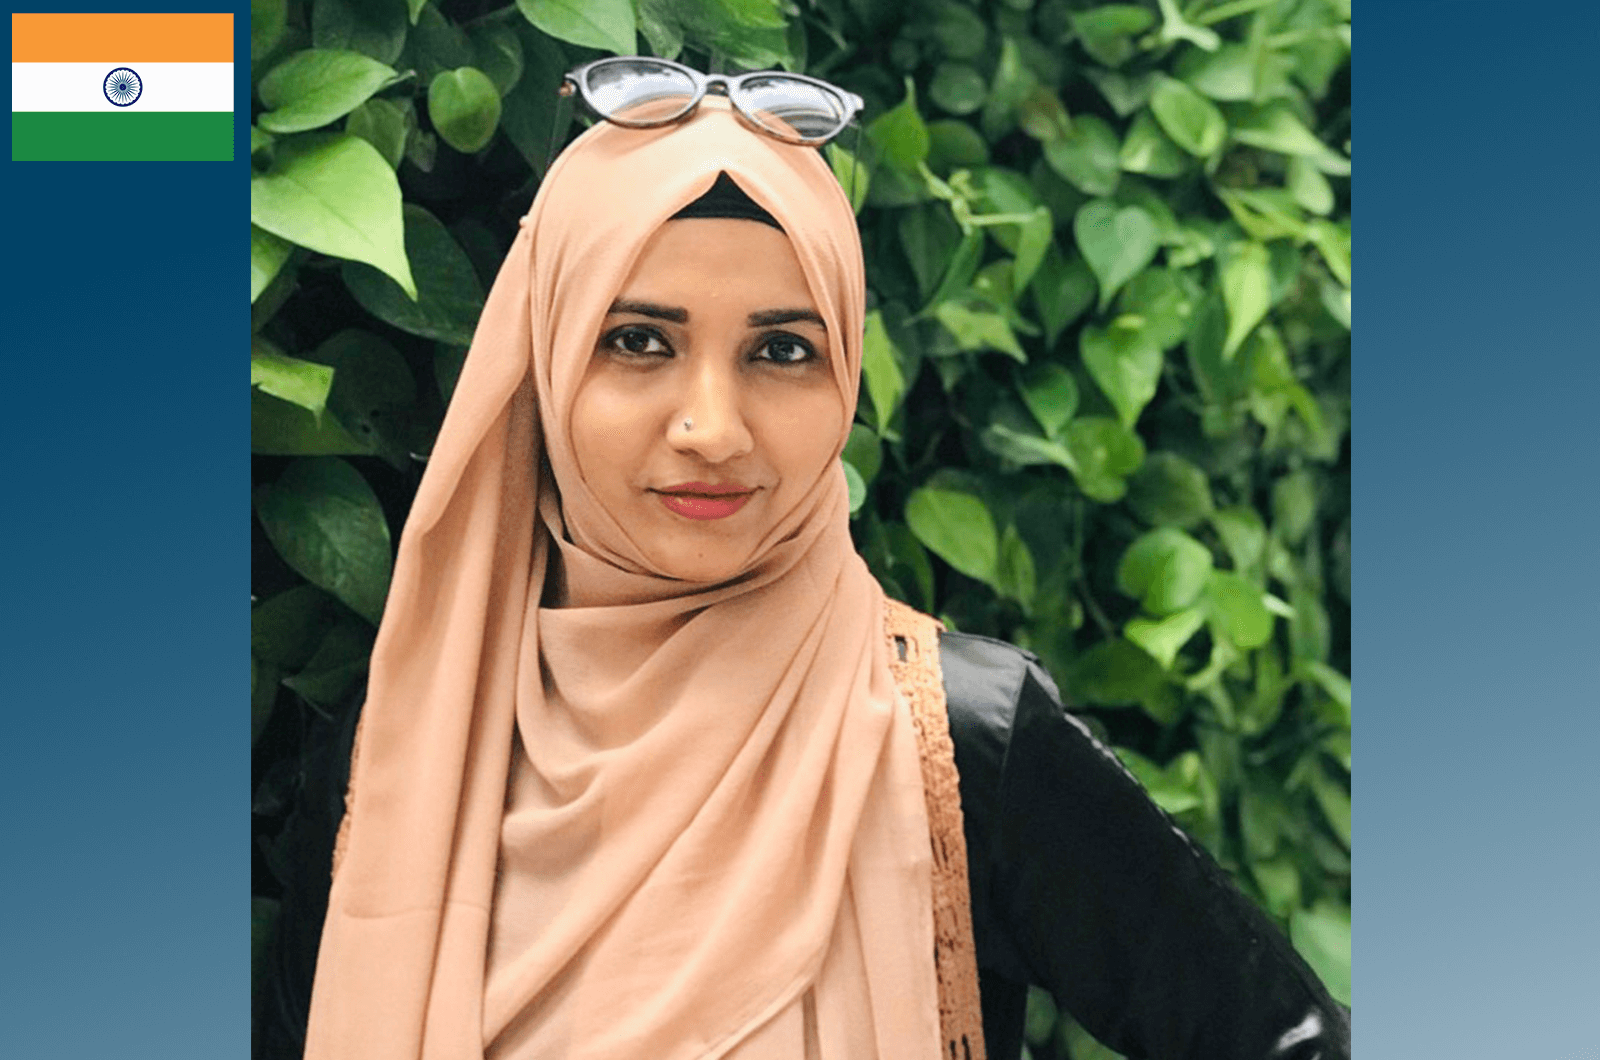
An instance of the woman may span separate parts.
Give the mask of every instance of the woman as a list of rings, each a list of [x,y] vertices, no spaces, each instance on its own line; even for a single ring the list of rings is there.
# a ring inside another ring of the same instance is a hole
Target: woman
[[[495,284],[405,532],[376,651],[311,1001],[308,1058],[881,1057],[982,1056],[977,1030],[960,1027],[965,917],[971,912],[989,1056],[1018,1056],[1026,983],[1044,984],[1094,1032],[1132,1057],[1345,1055],[1348,1024],[1283,940],[1060,707],[1052,683],[1030,656],[983,638],[935,635],[889,603],[851,546],[841,452],[855,411],[865,294],[860,245],[847,199],[814,149],[765,134],[714,97],[683,119],[648,130],[598,123],[553,166]],[[940,732],[912,713],[943,685],[956,744],[962,826],[940,819]]]

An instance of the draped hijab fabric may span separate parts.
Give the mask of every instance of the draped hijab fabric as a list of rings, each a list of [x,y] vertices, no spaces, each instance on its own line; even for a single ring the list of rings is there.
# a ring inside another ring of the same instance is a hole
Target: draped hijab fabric
[[[820,155],[753,132],[712,98],[688,121],[648,131],[597,124],[552,166],[493,287],[403,536],[375,652],[354,769],[348,831],[319,954],[306,1054],[312,1060],[562,1060],[930,1057],[941,1051],[930,900],[930,847],[916,740],[908,709],[894,687],[882,625],[883,594],[850,543],[846,481],[836,459],[766,537],[741,575],[719,584],[681,582],[653,569],[625,526],[603,508],[579,474],[568,432],[570,412],[605,313],[654,230],[726,173],[788,233],[832,342],[831,362],[844,408],[854,409],[860,368],[865,283],[853,212]]]

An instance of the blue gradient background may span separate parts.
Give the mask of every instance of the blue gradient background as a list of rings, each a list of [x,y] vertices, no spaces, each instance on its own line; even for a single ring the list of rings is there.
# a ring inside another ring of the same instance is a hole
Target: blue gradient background
[[[1356,535],[1353,665],[1359,693],[1355,729],[1354,1003],[1357,1048],[1362,1059],[1430,1057],[1600,1059],[1593,1011],[1600,1000],[1600,681],[1595,664],[1600,652],[1600,445],[1595,436],[1600,380],[1600,269],[1596,269],[1600,16],[1592,6],[1463,2],[1364,4],[1353,70],[1361,161],[1356,186],[1359,287],[1353,428]]]
[[[1590,1012],[1600,993],[1600,791],[1599,560],[1600,446],[1591,435],[1600,378],[1593,324],[1599,305],[1596,114],[1600,18],[1589,6],[1467,2],[1364,5],[1355,82],[1360,114],[1360,326],[1356,343],[1357,679],[1356,1038],[1360,1057],[1600,1058]],[[235,164],[0,164],[6,213],[4,478],[3,699],[0,1057],[244,1057],[248,1049],[247,417],[244,390],[244,122]],[[248,15],[236,11],[241,101],[247,91]]]
[[[245,286],[249,15],[235,10],[237,131],[234,163],[12,163],[7,119],[0,174],[5,341],[1,422],[0,665],[4,725],[0,761],[0,1058],[245,1058],[249,1047],[249,725],[245,701],[248,631],[248,415],[244,382],[248,313]],[[67,2],[27,8],[81,11],[113,6]],[[218,10],[179,0],[145,10]],[[10,112],[10,77],[4,78],[5,114]],[[2,28],[10,55],[11,18]]]

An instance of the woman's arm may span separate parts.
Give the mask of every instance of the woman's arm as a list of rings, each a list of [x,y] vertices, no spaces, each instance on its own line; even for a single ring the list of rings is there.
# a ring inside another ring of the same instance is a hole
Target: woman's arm
[[[1101,1041],[1132,1059],[1331,1060],[1349,1055],[1349,1019],[1269,918],[1236,888],[1215,862],[1156,806],[1110,752],[1063,709],[1054,683],[1032,655],[988,639],[946,635],[942,652],[965,801],[977,817],[969,831],[969,856],[987,871],[973,870],[977,930],[1004,933],[1004,940],[979,941],[980,959],[1024,972]],[[1007,727],[993,703],[1006,697],[1015,704]]]

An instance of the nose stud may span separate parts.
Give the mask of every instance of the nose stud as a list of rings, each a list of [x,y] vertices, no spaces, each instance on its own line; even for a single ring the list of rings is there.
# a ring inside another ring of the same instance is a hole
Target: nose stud
[[[685,432],[691,432],[693,429],[693,420],[692,418],[683,420],[683,428]]]

